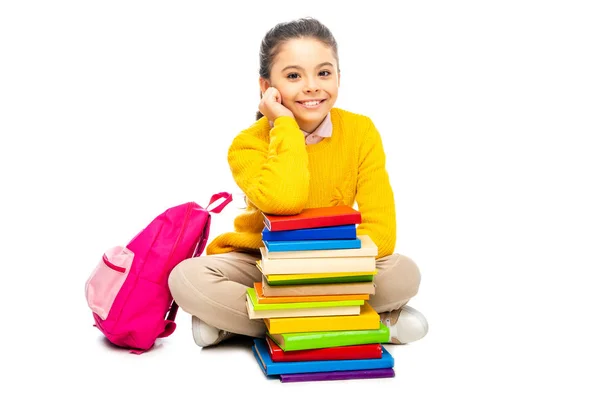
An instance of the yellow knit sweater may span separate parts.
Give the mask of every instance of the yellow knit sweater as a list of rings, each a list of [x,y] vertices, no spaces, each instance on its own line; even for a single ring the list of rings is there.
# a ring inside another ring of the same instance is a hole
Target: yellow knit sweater
[[[369,235],[378,247],[378,258],[392,254],[395,248],[396,236],[396,219],[394,198],[385,166],[385,156],[380,135],[368,117],[333,108],[331,114],[333,130],[332,136],[312,145],[306,145],[304,136],[295,120],[290,117],[278,117],[272,129],[266,117],[262,118],[236,136],[228,151],[228,160],[235,182],[247,197],[247,208],[234,220],[234,231],[218,235],[207,247],[206,255],[236,251],[255,250],[263,246],[261,232],[264,227],[261,211],[270,214],[296,214],[306,208],[323,207],[345,204],[353,207],[356,201],[363,220],[356,230],[359,235]]]

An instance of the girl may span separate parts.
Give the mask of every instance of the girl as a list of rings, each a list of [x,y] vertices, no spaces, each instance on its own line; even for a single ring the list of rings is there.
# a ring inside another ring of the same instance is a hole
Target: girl
[[[380,315],[381,321],[390,327],[390,343],[402,344],[421,339],[428,332],[428,324],[423,315],[405,304],[417,293],[420,282],[420,272],[412,260],[394,252],[396,237],[395,202],[385,165],[385,155],[379,133],[368,117],[335,108],[340,78],[337,44],[331,32],[317,20],[308,18],[277,25],[267,33],[261,44],[259,81],[261,96],[256,122],[236,136],[228,151],[228,160],[234,179],[246,197],[246,210],[234,220],[235,231],[219,235],[208,246],[205,256],[185,260],[176,266],[169,277],[169,285],[174,299],[184,311],[192,314],[192,331],[195,342],[201,347],[214,345],[235,334],[263,338],[266,328],[263,320],[249,320],[245,305],[246,289],[262,278],[255,264],[260,257],[263,223],[261,212],[272,214],[298,214],[302,209],[343,204],[352,206],[356,202],[363,218],[356,233],[369,235],[378,247],[375,278],[376,292],[368,302]]]

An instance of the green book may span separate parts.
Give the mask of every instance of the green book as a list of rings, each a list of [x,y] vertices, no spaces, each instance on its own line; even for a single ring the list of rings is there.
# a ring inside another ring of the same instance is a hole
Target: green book
[[[282,350],[287,351],[303,350],[355,345],[379,343],[387,343],[389,340],[389,328],[381,322],[379,329],[369,330],[324,331],[316,332],[286,333],[276,334],[272,334],[267,331],[267,335],[277,343]]]
[[[374,277],[373,273],[366,275],[362,275],[348,276],[338,277],[316,278],[296,279],[284,280],[272,281],[266,276],[267,281],[269,285],[274,286],[294,285],[309,284],[323,284],[340,283],[363,282],[372,282]]]
[[[343,306],[361,306],[364,304],[364,300],[346,300],[332,301],[310,302],[284,303],[264,304],[259,304],[257,298],[256,292],[254,288],[247,288],[247,293],[251,301],[254,310],[270,310],[293,309],[317,308]]]

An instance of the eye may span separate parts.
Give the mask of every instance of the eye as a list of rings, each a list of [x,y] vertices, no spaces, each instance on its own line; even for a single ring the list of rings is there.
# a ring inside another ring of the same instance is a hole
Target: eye
[[[287,78],[290,79],[294,80],[299,78],[300,77],[299,74],[294,72],[295,73],[291,73],[287,75]]]
[[[331,72],[327,70],[322,70],[324,71],[320,71],[319,74],[321,76],[327,76],[331,75]]]

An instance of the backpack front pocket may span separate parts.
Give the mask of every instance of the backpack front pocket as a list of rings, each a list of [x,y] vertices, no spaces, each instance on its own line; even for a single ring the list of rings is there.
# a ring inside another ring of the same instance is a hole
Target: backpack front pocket
[[[116,246],[104,253],[102,258],[87,281],[85,289],[88,305],[94,313],[98,314],[99,318],[106,319],[116,297],[124,283],[129,273],[133,260],[134,256],[133,252],[125,247],[120,246]]]

